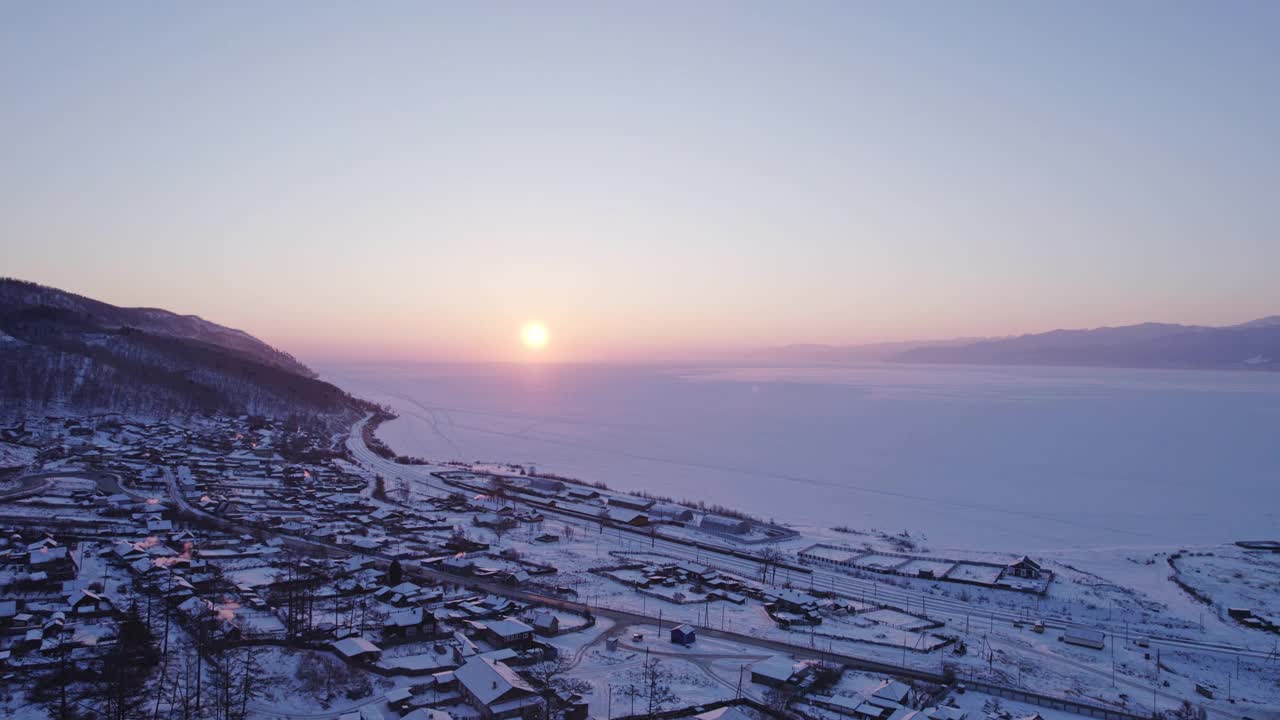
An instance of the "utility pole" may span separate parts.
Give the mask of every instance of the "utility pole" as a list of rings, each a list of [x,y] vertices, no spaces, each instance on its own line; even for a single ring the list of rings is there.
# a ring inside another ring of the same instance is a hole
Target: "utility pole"
[[[1112,676],[1112,682],[1113,688],[1116,687],[1116,680],[1115,649],[1114,638],[1112,638],[1111,647]]]

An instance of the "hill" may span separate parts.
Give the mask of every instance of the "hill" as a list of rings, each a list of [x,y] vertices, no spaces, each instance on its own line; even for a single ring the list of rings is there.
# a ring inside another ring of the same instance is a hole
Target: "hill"
[[[1062,365],[1151,368],[1280,370],[1280,317],[1273,316],[1237,325],[1216,327],[1157,323],[1075,330],[1061,330],[947,346],[916,347],[897,354],[891,359],[902,362],[1027,365]]]
[[[945,347],[975,342],[975,338],[926,341],[904,341],[873,343],[856,345],[795,344],[752,351],[740,359],[752,362],[796,364],[837,364],[866,362],[889,361],[906,351],[923,347]]]
[[[362,410],[365,405],[331,384],[318,380],[316,374],[293,357],[244,332],[191,316],[152,308],[123,308],[57,289],[13,279],[0,280],[0,415],[17,415],[54,407],[64,410],[117,412],[161,416],[198,413],[251,414],[277,418],[294,417],[344,421]]]

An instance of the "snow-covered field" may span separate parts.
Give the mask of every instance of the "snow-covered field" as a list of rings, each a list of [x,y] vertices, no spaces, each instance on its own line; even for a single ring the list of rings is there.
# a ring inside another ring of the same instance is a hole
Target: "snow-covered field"
[[[1280,418],[1280,374],[1096,369],[932,367],[875,364],[840,368],[643,368],[497,365],[329,366],[322,371],[345,389],[393,407],[401,416],[378,430],[396,451],[433,458],[530,463],[545,471],[673,496],[729,505],[798,525],[870,527],[924,534],[932,547],[1038,552],[1067,548],[1154,547],[1213,544],[1245,537],[1269,537],[1280,524],[1280,484],[1260,481],[1280,471],[1273,429]]]

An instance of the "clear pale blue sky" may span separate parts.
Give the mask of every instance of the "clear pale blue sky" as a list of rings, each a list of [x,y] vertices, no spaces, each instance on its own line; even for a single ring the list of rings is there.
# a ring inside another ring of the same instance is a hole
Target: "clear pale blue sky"
[[[347,354],[416,357],[511,357],[520,324],[535,318],[551,326],[555,358],[645,357],[678,349],[995,334],[1154,320],[1227,323],[1280,311],[1280,3],[493,3],[216,3],[7,3],[0,15],[0,271],[123,304],[157,305],[239,326],[304,355]]]

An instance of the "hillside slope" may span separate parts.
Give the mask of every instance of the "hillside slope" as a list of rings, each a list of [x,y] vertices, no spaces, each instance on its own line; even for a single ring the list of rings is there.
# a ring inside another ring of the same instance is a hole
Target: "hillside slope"
[[[0,308],[9,309],[45,307],[63,310],[87,323],[108,329],[130,327],[150,334],[196,340],[240,352],[264,364],[275,366],[295,374],[316,377],[315,373],[288,354],[272,347],[243,331],[216,324],[193,315],[181,315],[158,308],[123,308],[65,291],[12,278],[0,278]]]
[[[905,362],[1029,365],[1066,365],[1155,368],[1280,370],[1280,324],[1274,316],[1234,326],[1214,327],[1154,323],[1083,330],[1058,330],[1009,338],[987,340],[956,346],[919,347],[898,354],[894,360]]]
[[[317,379],[313,372],[287,354],[273,348],[246,333],[196,318],[154,309],[121,308],[67,292],[14,280],[0,280],[0,415],[17,416],[47,408],[100,412],[104,411],[161,416],[197,413],[253,414],[279,418],[296,417],[344,422],[362,411],[364,405],[335,386]]]

